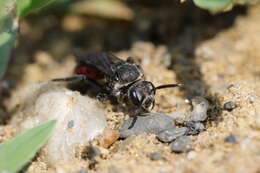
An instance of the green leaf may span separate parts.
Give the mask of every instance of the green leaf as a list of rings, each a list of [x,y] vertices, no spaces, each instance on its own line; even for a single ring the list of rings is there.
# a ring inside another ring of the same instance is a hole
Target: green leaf
[[[16,37],[17,33],[17,30],[9,32],[4,32],[0,33],[0,78],[2,78],[6,70],[8,63],[11,51],[12,48],[15,42]]]
[[[55,0],[17,0],[17,15],[21,18],[22,18],[29,14],[30,13],[35,12],[51,3],[57,1]]]
[[[13,24],[13,20],[15,19],[15,0],[0,0],[0,32],[7,31],[12,28]]]
[[[1,144],[0,145],[0,173],[4,172],[13,173],[18,171],[29,161],[33,158],[37,151],[46,141],[54,127],[55,123],[56,125],[56,120],[52,120],[47,122],[30,129],[15,137]]]
[[[87,0],[83,1],[79,1],[74,3],[71,7],[71,12],[81,14],[90,15],[98,17],[102,17],[110,19],[111,19],[132,20],[134,17],[134,12],[124,3],[118,0]]]
[[[24,17],[28,14],[36,11],[56,0],[0,0],[0,79],[2,78],[6,70],[10,55],[12,49],[15,43],[16,38],[18,31],[18,18]]]
[[[193,0],[195,4],[201,8],[209,10],[212,12],[216,12],[221,11],[225,9],[234,3],[235,0]]]
[[[16,17],[15,6],[15,0],[0,0],[0,77],[1,79],[4,74],[9,60],[10,52],[15,42],[16,37],[18,29],[18,21]]]

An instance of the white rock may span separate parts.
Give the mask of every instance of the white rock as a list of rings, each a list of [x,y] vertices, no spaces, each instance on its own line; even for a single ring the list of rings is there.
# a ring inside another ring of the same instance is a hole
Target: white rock
[[[51,83],[37,83],[39,84],[34,84],[23,90],[17,96],[17,102],[20,106],[20,108],[14,116],[12,123],[24,130],[46,121],[55,119],[58,120],[55,129],[43,150],[48,163],[54,166],[59,163],[65,163],[72,164],[75,159],[75,154],[76,146],[83,145],[92,140],[103,132],[106,126],[106,122],[103,110],[99,107],[95,99],[90,98],[86,96],[81,96],[79,92],[71,91],[67,89],[59,87]]]
[[[192,99],[192,103],[193,109],[191,113],[191,120],[196,121],[202,121],[206,120],[207,116],[208,118],[207,111],[209,108],[209,103],[205,98],[201,97],[196,97]]]

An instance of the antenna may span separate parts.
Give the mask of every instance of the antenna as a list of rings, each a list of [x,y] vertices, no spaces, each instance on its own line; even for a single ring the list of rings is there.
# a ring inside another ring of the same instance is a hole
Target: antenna
[[[177,84],[168,84],[162,85],[155,87],[156,90],[159,89],[169,88],[174,87],[181,87],[184,85],[179,83]]]

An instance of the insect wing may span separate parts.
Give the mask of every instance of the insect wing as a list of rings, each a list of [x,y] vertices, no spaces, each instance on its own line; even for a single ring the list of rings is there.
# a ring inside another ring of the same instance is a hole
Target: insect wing
[[[105,54],[109,57],[108,58],[109,62],[112,64],[121,64],[125,63],[125,61],[121,59],[120,59],[112,54],[113,53],[109,52]]]
[[[90,52],[90,53],[77,50],[78,51],[74,51],[74,54],[79,64],[84,64],[88,66],[92,67],[105,74],[105,75],[112,76],[113,76],[112,65],[111,60],[110,62],[109,57],[106,53],[96,52]]]

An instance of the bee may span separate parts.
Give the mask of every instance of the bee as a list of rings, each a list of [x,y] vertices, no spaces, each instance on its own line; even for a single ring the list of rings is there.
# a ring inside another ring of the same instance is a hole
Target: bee
[[[96,52],[91,52],[75,51],[74,54],[76,58],[77,64],[75,71],[75,76],[64,78],[59,78],[51,80],[53,81],[83,81],[91,84],[101,89],[97,96],[98,100],[105,100],[108,98],[114,98],[118,103],[128,107],[134,110],[135,114],[146,112],[150,112],[153,108],[155,104],[155,95],[157,90],[166,88],[183,86],[180,84],[169,84],[157,86],[155,87],[153,83],[144,79],[145,78],[143,70],[140,66],[135,63],[131,57],[130,57],[125,61],[117,57],[110,53]]]

